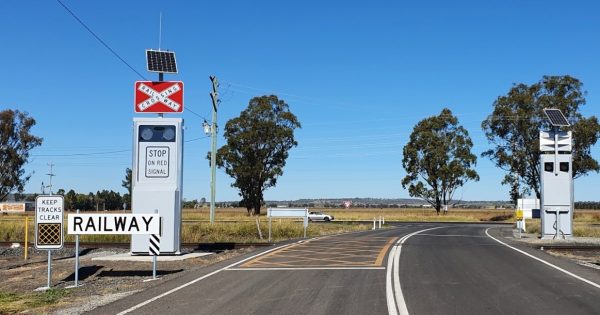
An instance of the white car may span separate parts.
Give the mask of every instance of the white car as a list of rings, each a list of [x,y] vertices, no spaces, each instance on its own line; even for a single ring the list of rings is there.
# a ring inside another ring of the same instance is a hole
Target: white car
[[[309,212],[308,216],[308,220],[311,221],[323,221],[328,222],[334,220],[334,217],[330,215],[322,213],[323,212]]]

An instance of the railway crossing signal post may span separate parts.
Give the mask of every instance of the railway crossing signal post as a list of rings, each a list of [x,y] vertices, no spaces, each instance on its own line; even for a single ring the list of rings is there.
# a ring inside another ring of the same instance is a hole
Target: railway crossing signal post
[[[541,229],[542,239],[572,238],[573,202],[572,155],[572,136],[570,131],[560,131],[558,127],[565,126],[569,126],[569,123],[560,110],[556,109],[543,109],[553,126],[553,131],[548,132],[540,131],[540,149],[542,152],[540,159],[541,193]]]
[[[158,114],[158,117],[133,117],[133,145],[132,188],[132,214],[153,214],[156,208],[162,220],[162,234],[160,242],[160,254],[180,254],[182,217],[181,212],[183,182],[182,178],[183,164],[183,118],[164,118],[163,113],[182,113],[184,107],[183,82],[177,81],[163,81],[163,73],[177,73],[177,67],[174,52],[155,50],[146,50],[148,71],[159,73],[159,82],[141,81],[135,83],[135,92],[134,111],[141,114],[148,113]],[[131,254],[148,255],[149,235],[131,235]]]

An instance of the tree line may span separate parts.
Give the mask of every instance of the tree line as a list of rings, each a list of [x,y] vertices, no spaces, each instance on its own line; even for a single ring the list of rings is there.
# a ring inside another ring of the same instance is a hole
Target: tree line
[[[481,126],[491,147],[479,156],[490,159],[505,174],[500,184],[510,186],[509,196],[514,203],[519,196],[532,194],[540,198],[540,168],[539,131],[552,129],[543,112],[544,108],[557,108],[564,113],[571,125],[563,130],[573,132],[572,154],[573,158],[572,177],[577,178],[600,170],[600,164],[591,156],[591,150],[600,136],[600,125],[596,116],[584,117],[580,110],[586,103],[582,82],[570,75],[559,76],[544,76],[540,81],[530,85],[521,83],[513,85],[506,94],[498,97],[492,103],[491,113],[482,121]],[[225,171],[233,180],[232,186],[239,190],[240,204],[246,208],[249,214],[259,214],[265,203],[263,196],[264,191],[276,185],[278,178],[282,176],[290,150],[298,145],[293,133],[302,126],[298,119],[291,111],[287,103],[275,95],[266,95],[252,98],[240,115],[227,121],[224,130],[226,144],[217,150],[217,166]],[[438,115],[428,117],[418,122],[414,127],[408,141],[403,147],[401,162],[407,174],[400,183],[411,197],[418,197],[430,203],[439,213],[443,206],[461,203],[453,197],[457,190],[468,182],[479,181],[479,175],[475,170],[477,155],[472,152],[473,144],[468,132],[449,108],[443,108]],[[28,161],[30,150],[40,145],[43,139],[30,134],[30,129],[35,123],[34,119],[17,110],[0,111],[0,202],[10,193],[22,193],[30,175],[24,173],[23,167]],[[120,209],[131,195],[131,170],[127,169],[123,186],[130,192],[121,197],[119,193],[106,191],[79,195],[72,190],[67,193],[70,207],[99,209],[102,200],[102,209]]]
[[[129,195],[126,193],[122,195],[118,192],[106,190],[98,191],[96,193],[90,192],[86,194],[84,193],[77,193],[72,189],[67,192],[63,189],[59,189],[55,194],[63,196],[65,210],[73,211],[78,209],[82,211],[102,211],[130,209],[130,200]],[[39,194],[36,193],[28,195],[16,194],[14,199],[29,201],[34,201]]]

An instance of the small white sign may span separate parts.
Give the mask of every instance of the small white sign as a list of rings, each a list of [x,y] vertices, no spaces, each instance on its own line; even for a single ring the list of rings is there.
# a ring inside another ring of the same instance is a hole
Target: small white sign
[[[299,209],[283,208],[268,208],[267,218],[268,217],[293,218],[301,218],[308,217],[308,209],[304,208]]]
[[[62,248],[64,239],[63,230],[63,218],[64,204],[63,197],[59,195],[45,195],[36,197],[36,202],[35,215],[36,219],[35,236],[35,246],[37,249],[50,250],[54,250]]]
[[[169,158],[170,148],[167,146],[147,146],[146,149],[146,154],[145,177],[150,178],[169,178]]]
[[[128,234],[160,234],[160,216],[157,214],[68,214],[68,234]]]

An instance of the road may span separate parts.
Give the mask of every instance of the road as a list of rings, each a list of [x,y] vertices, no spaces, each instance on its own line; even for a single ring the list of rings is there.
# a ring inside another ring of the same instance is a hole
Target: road
[[[398,224],[395,228],[326,237],[288,244],[254,253],[192,272],[144,291],[92,311],[92,314],[241,314],[521,314],[600,314],[600,272],[512,243],[500,235],[511,230],[506,227],[465,224]]]

